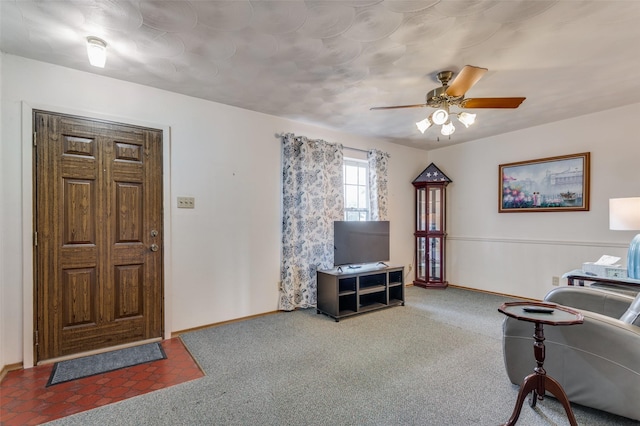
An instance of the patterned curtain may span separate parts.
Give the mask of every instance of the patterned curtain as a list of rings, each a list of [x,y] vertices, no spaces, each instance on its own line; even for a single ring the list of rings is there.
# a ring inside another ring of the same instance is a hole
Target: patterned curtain
[[[369,168],[369,180],[370,192],[369,197],[371,220],[380,220],[378,221],[388,220],[388,214],[387,210],[388,202],[388,182],[387,178],[388,172],[388,163],[390,156],[388,153],[383,152],[373,149],[368,152],[367,157]]]
[[[283,225],[282,248],[281,283],[279,298],[279,309],[287,311],[315,306],[317,301],[316,270],[333,268],[333,221],[343,220],[344,210],[343,185],[343,145],[329,143],[322,140],[310,140],[305,137],[286,134],[282,137],[283,147]]]

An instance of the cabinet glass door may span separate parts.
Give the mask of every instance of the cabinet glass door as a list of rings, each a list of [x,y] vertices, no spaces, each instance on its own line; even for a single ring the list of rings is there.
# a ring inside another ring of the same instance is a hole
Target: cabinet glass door
[[[443,222],[441,216],[442,209],[441,208],[441,203],[442,197],[441,193],[442,189],[439,187],[428,187],[428,221],[429,231],[441,231]]]
[[[442,246],[442,241],[441,237],[429,237],[427,242],[429,249],[428,270],[429,282],[442,281],[442,264],[441,260]]]
[[[427,248],[427,237],[418,237],[416,241],[416,252],[417,256],[416,263],[416,279],[424,281],[427,281],[427,255],[428,257]]]
[[[427,231],[427,225],[428,215],[427,204],[426,191],[423,187],[416,190],[416,200],[417,204],[416,219],[416,231]]]
[[[442,237],[418,237],[416,241],[417,245],[417,258],[416,279],[427,282],[439,282],[443,281],[442,270]]]

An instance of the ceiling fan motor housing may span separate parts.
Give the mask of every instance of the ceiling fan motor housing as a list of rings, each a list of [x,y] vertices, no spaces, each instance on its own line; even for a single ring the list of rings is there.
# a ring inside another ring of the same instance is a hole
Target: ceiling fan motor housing
[[[439,82],[445,86],[446,86],[453,76],[453,72],[451,71],[442,71],[437,74],[437,78]]]
[[[429,91],[426,95],[426,102],[427,106],[437,108],[441,107],[445,105],[457,105],[463,100],[464,96],[456,97],[447,96],[446,91],[449,86],[443,86]]]

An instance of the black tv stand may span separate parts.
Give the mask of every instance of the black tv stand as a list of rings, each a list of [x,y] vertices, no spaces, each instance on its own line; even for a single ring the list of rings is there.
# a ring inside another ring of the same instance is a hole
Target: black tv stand
[[[374,268],[369,268],[356,272],[347,271],[343,273],[340,268],[329,270],[322,270],[317,272],[317,314],[321,313],[333,318],[337,322],[342,318],[393,306],[404,306],[404,267],[378,266]]]

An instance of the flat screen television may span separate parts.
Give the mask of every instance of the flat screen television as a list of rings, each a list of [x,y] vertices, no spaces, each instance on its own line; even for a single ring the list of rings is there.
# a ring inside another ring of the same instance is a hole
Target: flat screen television
[[[334,266],[349,265],[354,265],[389,261],[390,257],[390,225],[389,221],[334,221]]]

